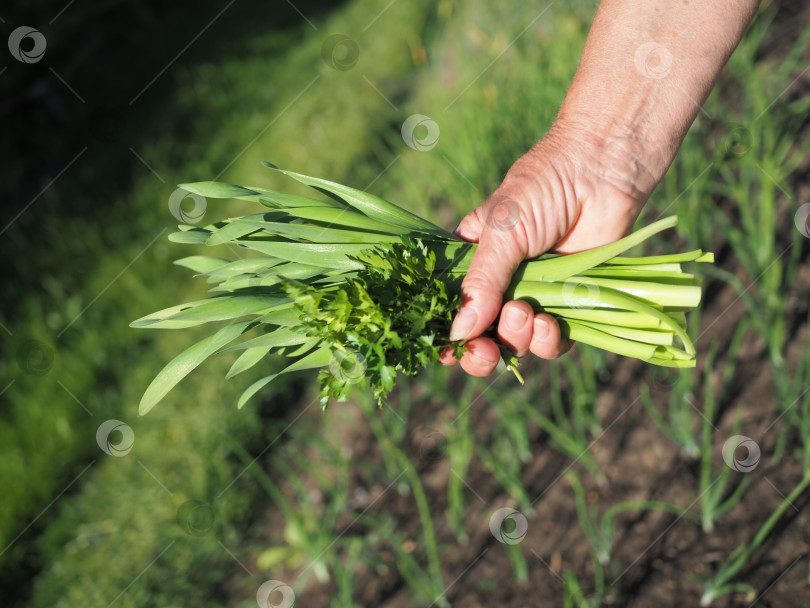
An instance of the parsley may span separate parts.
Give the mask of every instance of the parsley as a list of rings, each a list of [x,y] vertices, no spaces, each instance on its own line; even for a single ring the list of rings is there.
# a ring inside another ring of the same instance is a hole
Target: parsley
[[[464,347],[447,339],[454,314],[460,303],[459,295],[448,293],[448,286],[436,272],[436,255],[421,240],[404,237],[402,243],[372,251],[385,263],[377,266],[364,261],[364,269],[351,278],[333,285],[318,286],[290,280],[284,282],[285,291],[299,313],[300,325],[292,329],[317,339],[331,350],[330,365],[318,374],[321,407],[327,407],[330,397],[342,402],[348,399],[353,385],[366,380],[379,404],[393,388],[398,372],[414,376],[422,369],[438,362],[440,355],[448,348],[460,356]]]

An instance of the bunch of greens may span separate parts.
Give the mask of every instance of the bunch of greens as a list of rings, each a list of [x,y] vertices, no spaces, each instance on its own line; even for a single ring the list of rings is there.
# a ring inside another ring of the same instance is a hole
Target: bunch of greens
[[[227,374],[228,379],[254,366],[272,353],[293,360],[288,366],[251,384],[239,399],[238,407],[282,373],[320,367],[321,404],[325,407],[330,399],[347,400],[353,385],[366,381],[380,402],[393,387],[398,372],[412,375],[437,361],[445,348],[461,354],[464,345],[447,340],[452,317],[459,304],[461,281],[476,247],[431,223],[376,196],[332,182],[266,166],[279,171],[327,195],[324,200],[217,182],[203,182],[180,185],[188,192],[209,198],[235,198],[254,201],[265,207],[262,212],[201,227],[182,225],[168,238],[177,243],[238,246],[255,254],[238,260],[196,255],[175,262],[207,278],[217,296],[168,308],[132,322],[133,327],[179,329],[217,321],[229,321],[225,327],[181,353],[156,376],[141,400],[140,413],[147,413],[179,381],[215,352],[242,351]],[[614,243],[580,253],[562,256],[547,254],[521,264],[506,296],[525,300],[556,317],[565,336],[583,343],[662,366],[683,367],[695,366],[695,347],[687,334],[685,313],[699,304],[702,289],[695,277],[682,271],[682,262],[713,262],[713,255],[699,250],[681,254],[633,258],[617,256],[678,221],[674,216],[658,221]],[[517,360],[503,348],[505,362],[517,374]],[[249,339],[231,344],[248,333]]]

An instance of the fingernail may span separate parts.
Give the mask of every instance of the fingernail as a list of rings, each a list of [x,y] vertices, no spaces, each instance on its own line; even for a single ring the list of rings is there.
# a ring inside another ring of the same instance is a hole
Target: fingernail
[[[456,341],[470,337],[469,335],[477,321],[478,317],[477,310],[468,306],[462,307],[456,316],[451,328],[449,339],[452,341]]]
[[[507,329],[516,331],[522,329],[526,322],[528,315],[522,308],[514,307],[509,307],[505,314],[505,324]]]
[[[549,334],[550,330],[550,325],[548,321],[544,319],[535,319],[533,326],[533,334],[535,339],[543,340],[547,338]]]

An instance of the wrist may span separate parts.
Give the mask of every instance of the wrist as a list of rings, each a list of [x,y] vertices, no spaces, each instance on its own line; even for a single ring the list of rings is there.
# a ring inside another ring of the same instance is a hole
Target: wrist
[[[688,129],[709,93],[720,70],[740,39],[758,4],[758,0],[743,0],[735,3],[703,2],[684,3],[661,0],[603,0],[598,9],[576,74],[557,118],[561,130],[576,133],[592,149],[595,169],[606,180],[635,198],[646,199],[667,171]]]

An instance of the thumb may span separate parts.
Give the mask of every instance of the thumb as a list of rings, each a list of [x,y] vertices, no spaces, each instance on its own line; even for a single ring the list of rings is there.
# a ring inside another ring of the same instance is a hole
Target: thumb
[[[491,200],[468,216],[461,224],[457,232],[463,237],[470,238],[469,232],[476,232],[478,245],[461,287],[462,303],[451,327],[449,338],[453,341],[471,339],[480,335],[495,321],[501,308],[503,295],[509,285],[512,275],[526,255],[526,234],[521,220],[520,207],[513,199],[499,197],[499,200]],[[474,225],[481,230],[463,230]],[[467,219],[474,215],[476,219]]]

